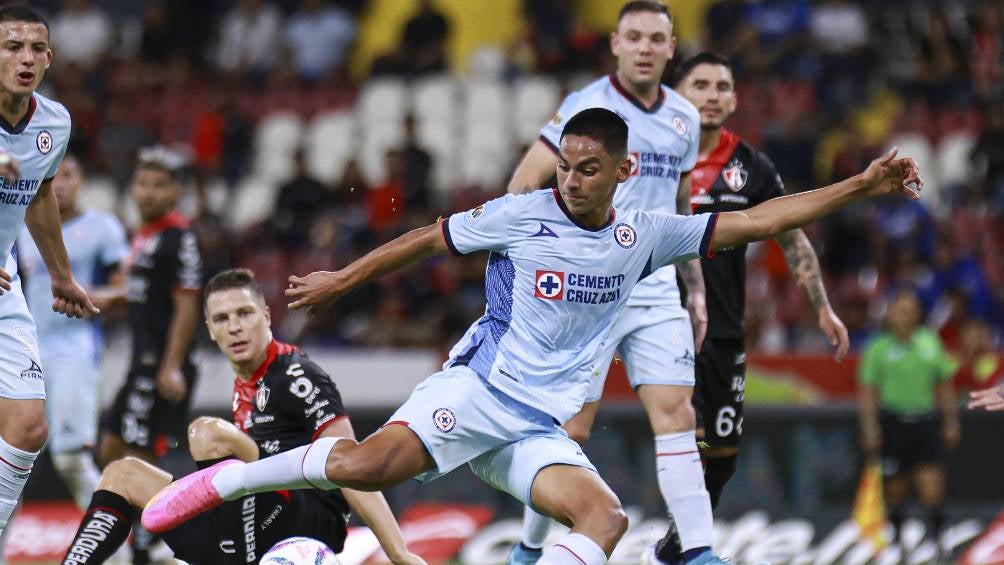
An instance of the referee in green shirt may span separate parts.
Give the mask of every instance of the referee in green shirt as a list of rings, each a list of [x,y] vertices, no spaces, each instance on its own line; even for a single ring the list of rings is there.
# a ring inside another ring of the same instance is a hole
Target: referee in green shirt
[[[861,357],[858,372],[861,410],[860,419],[863,445],[870,458],[881,457],[885,499],[889,520],[894,528],[893,544],[898,541],[905,507],[913,485],[920,503],[927,510],[931,539],[940,540],[944,517],[942,506],[945,486],[943,459],[945,448],[953,449],[961,437],[956,403],[950,380],[954,372],[954,363],[945,352],[937,334],[921,325],[921,307],[915,291],[905,288],[896,294],[889,305],[884,329],[868,343]]]

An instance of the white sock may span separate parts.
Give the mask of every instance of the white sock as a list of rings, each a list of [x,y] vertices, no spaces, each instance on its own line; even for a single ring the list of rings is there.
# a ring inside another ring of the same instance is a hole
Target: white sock
[[[0,534],[4,530],[10,517],[17,505],[19,498],[31,472],[33,464],[39,453],[25,451],[12,446],[0,436]]]
[[[235,500],[250,493],[257,493],[288,489],[313,489],[330,490],[341,488],[327,479],[325,470],[327,457],[334,445],[341,438],[323,437],[308,445],[303,446],[253,462],[240,465],[230,465],[221,470],[212,478],[212,483],[224,500]]]
[[[524,509],[521,542],[527,547],[537,549],[542,548],[548,536],[551,526],[551,519],[536,512],[527,505]]]
[[[607,562],[607,556],[601,547],[589,538],[581,534],[572,533],[561,539],[545,552],[539,561],[537,565],[601,565]]]
[[[681,546],[684,551],[695,548],[711,546],[713,521],[709,494],[706,489],[703,470],[694,431],[660,435],[655,438],[658,483],[669,512],[677,525]]]
[[[92,495],[96,489],[100,474],[90,454],[86,452],[52,454],[53,464],[59,475],[67,486],[77,506],[83,510],[87,509]]]

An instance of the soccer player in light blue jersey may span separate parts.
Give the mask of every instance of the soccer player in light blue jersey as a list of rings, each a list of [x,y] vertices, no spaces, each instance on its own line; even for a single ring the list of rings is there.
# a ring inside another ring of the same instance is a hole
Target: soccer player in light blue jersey
[[[711,546],[713,530],[712,507],[697,446],[695,414],[691,402],[695,380],[695,361],[707,330],[706,292],[700,260],[662,267],[635,287],[597,359],[597,373],[582,411],[563,426],[571,438],[583,446],[588,439],[598,411],[608,368],[616,352],[621,355],[630,383],[644,406],[653,431],[657,482],[667,508],[678,529],[684,562],[703,553]],[[558,142],[564,121],[585,108],[600,107],[614,111],[629,123],[628,153],[632,167],[629,179],[616,189],[613,206],[620,210],[642,210],[690,215],[691,172],[697,160],[701,126],[697,110],[686,98],[659,82],[675,50],[672,15],[662,3],[652,0],[633,0],[622,5],[616,31],[611,34],[610,46],[617,59],[617,70],[568,95],[520,163],[509,184],[509,193],[521,193],[542,186],[553,176],[558,159]],[[526,508],[520,544],[515,544],[507,561],[511,565],[532,565],[540,556],[550,528],[550,520]],[[681,304],[681,294],[677,284],[677,270],[687,289],[687,310]]]
[[[628,525],[620,502],[576,445],[559,426],[580,411],[596,376],[598,354],[636,283],[666,264],[683,261],[809,223],[861,198],[900,191],[918,198],[905,184],[922,183],[915,161],[895,158],[895,150],[874,161],[864,173],[823,189],[782,197],[742,212],[685,216],[613,208],[614,189],[629,178],[632,166],[627,154],[628,125],[612,111],[593,107],[568,119],[559,142],[558,189],[506,196],[399,237],[339,271],[290,277],[290,308],[315,312],[360,285],[434,254],[489,251],[486,278],[486,312],[454,347],[442,371],[421,383],[381,430],[359,443],[350,439],[326,438],[255,463],[223,463],[180,479],[157,494],[144,511],[143,524],[153,532],[166,531],[213,507],[246,494],[292,488],[383,490],[411,478],[428,481],[467,463],[479,478],[571,528],[570,533],[544,552],[539,562],[546,565],[594,565],[606,562]],[[695,563],[722,563],[707,551]]]
[[[18,263],[25,280],[24,285],[29,311],[36,324],[47,395],[46,414],[49,427],[48,447],[56,470],[66,484],[78,506],[85,509],[97,483],[100,474],[89,451],[97,440],[98,390],[102,342],[100,326],[94,321],[69,319],[52,312],[49,291],[51,280],[39,250],[26,230],[17,239]],[[102,297],[118,294],[125,281],[120,267],[129,250],[124,228],[113,215],[95,210],[80,209],[77,197],[85,182],[82,166],[74,156],[67,155],[51,184],[58,202],[64,240],[75,278],[88,288],[94,301],[104,309],[107,305]]]
[[[57,203],[51,184],[65,152],[70,133],[70,116],[61,104],[35,93],[52,59],[47,23],[36,11],[26,6],[0,5],[0,180],[0,325],[0,534],[4,530],[47,435],[43,373],[34,324],[21,289],[13,247],[18,235],[26,225],[41,253],[52,279],[53,311],[72,317],[85,317],[99,312],[74,278],[63,242]]]

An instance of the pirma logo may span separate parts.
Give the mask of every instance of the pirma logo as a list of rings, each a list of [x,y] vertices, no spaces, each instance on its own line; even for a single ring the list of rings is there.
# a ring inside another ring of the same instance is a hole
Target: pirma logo
[[[479,218],[484,213],[485,209],[485,204],[482,204],[473,209],[469,211],[467,218],[468,223],[471,223]]]
[[[564,288],[564,273],[556,271],[536,270],[534,297],[550,300],[562,300]]]
[[[42,380],[43,376],[42,374],[42,370],[38,363],[33,360],[32,359],[30,367],[20,372],[20,378],[23,380]]]
[[[435,425],[438,430],[444,433],[449,433],[456,427],[456,420],[454,412],[447,408],[438,408],[433,414],[433,420]]]

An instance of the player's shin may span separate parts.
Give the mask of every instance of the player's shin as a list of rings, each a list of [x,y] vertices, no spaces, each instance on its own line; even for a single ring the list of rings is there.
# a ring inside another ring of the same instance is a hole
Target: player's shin
[[[582,534],[572,533],[559,540],[555,545],[545,551],[537,565],[600,565],[606,563],[607,556],[601,547],[589,538]]]
[[[70,546],[61,562],[65,565],[90,565],[104,563],[125,541],[138,514],[138,510],[119,494],[106,490],[97,490],[94,494]]]
[[[0,436],[0,534],[4,530],[10,517],[17,505],[19,498],[31,472],[35,460],[40,452],[25,451],[12,446]]]
[[[693,550],[709,550],[712,542],[712,509],[694,431],[660,435],[655,438],[658,483],[668,509],[677,526],[681,548],[685,555]]]
[[[342,488],[327,478],[326,467],[328,456],[340,438],[330,437],[322,437],[308,445],[303,446],[253,462],[242,465],[231,465],[220,470],[212,479],[212,483],[223,500],[233,500],[250,493],[257,493],[288,489],[310,489],[331,490]]]

